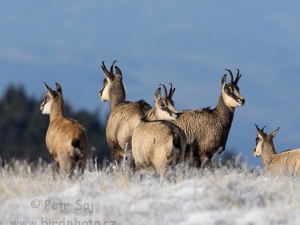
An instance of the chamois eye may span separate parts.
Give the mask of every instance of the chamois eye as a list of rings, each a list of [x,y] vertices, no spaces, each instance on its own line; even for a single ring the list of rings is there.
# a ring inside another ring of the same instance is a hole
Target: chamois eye
[[[106,77],[103,81],[103,85],[104,87],[107,83]]]
[[[162,108],[166,107],[165,103],[164,102],[160,102],[160,107]]]
[[[44,101],[47,102],[49,97],[47,93],[44,97]]]

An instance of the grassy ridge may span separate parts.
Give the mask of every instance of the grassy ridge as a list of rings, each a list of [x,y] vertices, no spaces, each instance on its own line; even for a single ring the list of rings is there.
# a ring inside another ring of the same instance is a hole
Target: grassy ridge
[[[0,178],[0,220],[0,224],[12,224],[11,221],[32,221],[36,224],[160,224],[249,224],[300,224],[300,202],[299,177],[275,176],[266,175],[259,169],[252,169],[243,163],[238,167],[229,165],[223,166],[218,165],[210,169],[196,169],[177,166],[162,183],[159,177],[149,172],[132,173],[128,168],[124,171],[111,165],[105,165],[95,170],[94,165],[90,165],[90,171],[86,171],[83,180],[80,178],[71,180],[61,175],[57,180],[52,180],[52,171],[49,165],[41,161],[35,165],[29,165],[25,162],[14,161],[11,165],[7,164],[1,169]]]

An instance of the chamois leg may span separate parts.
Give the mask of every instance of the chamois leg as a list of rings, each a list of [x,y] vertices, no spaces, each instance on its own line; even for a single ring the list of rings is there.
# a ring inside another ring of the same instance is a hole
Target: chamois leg
[[[112,161],[117,163],[117,165],[120,165],[123,159],[123,155],[121,153],[123,150],[121,148],[117,148],[119,149],[114,149],[116,150],[112,151]]]
[[[82,181],[84,178],[83,174],[84,176],[84,172],[86,165],[86,164],[84,160],[81,159],[77,161],[77,165],[79,173],[79,177],[80,175],[82,177]]]
[[[193,156],[193,163],[196,168],[201,168],[203,166],[206,156],[205,156],[201,158],[200,153],[200,152],[196,150],[197,151],[192,152],[194,153]]]
[[[58,175],[59,171],[59,163],[57,161],[53,161],[51,164],[52,169],[53,173],[53,179],[56,180],[55,174],[57,173]]]

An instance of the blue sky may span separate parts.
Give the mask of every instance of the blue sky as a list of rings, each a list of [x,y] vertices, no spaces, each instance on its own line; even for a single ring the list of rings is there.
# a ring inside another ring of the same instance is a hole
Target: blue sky
[[[74,108],[100,109],[103,114],[108,112],[108,103],[101,103],[97,93],[102,87],[103,75],[98,64],[104,59],[108,66],[114,60],[118,60],[117,65],[122,69],[128,100],[146,99],[152,105],[154,92],[160,83],[172,83],[176,88],[174,98],[177,109],[189,109],[216,105],[220,94],[220,81],[226,67],[235,72],[238,67],[243,75],[239,83],[241,93],[247,101],[243,107],[237,109],[227,144],[227,149],[231,149],[247,158],[248,162],[253,165],[261,165],[261,159],[255,159],[252,154],[256,136],[254,124],[267,125],[266,131],[270,132],[279,126],[281,127],[275,139],[277,151],[300,147],[298,121],[300,92],[298,88],[300,65],[300,2],[295,0],[289,1],[218,1],[137,1],[55,1],[2,1],[0,11],[0,68],[1,76],[0,89],[2,94],[8,84],[23,84],[29,94],[42,99],[44,92],[43,81],[54,88],[54,82],[59,82],[62,86],[65,99],[71,103]]]

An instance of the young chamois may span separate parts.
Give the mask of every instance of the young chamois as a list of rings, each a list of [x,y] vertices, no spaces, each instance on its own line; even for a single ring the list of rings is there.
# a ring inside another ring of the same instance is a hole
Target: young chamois
[[[158,88],[154,97],[154,105],[152,109],[148,111],[140,121],[136,128],[134,129],[132,137],[132,152],[135,163],[137,169],[145,167],[153,167],[158,174],[164,174],[170,165],[175,165],[182,162],[183,163],[186,145],[186,137],[184,133],[180,128],[170,121],[173,121],[178,119],[181,112],[177,111],[174,107],[174,103],[172,99],[175,89],[172,89],[172,84],[171,86],[169,94],[167,94],[166,86],[162,85],[164,89],[165,98],[161,98],[161,88]]]
[[[82,174],[84,170],[86,163],[88,144],[87,136],[84,127],[75,120],[65,117],[64,112],[64,103],[62,93],[62,89],[60,84],[56,83],[56,91],[53,90],[44,83],[47,91],[44,98],[44,100],[39,107],[43,114],[50,114],[50,120],[48,129],[46,135],[46,144],[49,151],[51,155],[54,160],[53,171],[53,176],[55,179],[55,172],[59,172],[58,171],[60,167],[65,173],[69,173],[70,177],[76,165]]]
[[[106,137],[108,145],[110,149],[113,162],[117,162],[119,164],[124,157],[131,157],[131,140],[133,131],[138,121],[145,113],[151,109],[151,106],[143,100],[138,101],[134,102],[126,101],[126,94],[122,78],[122,73],[120,69],[115,65],[116,74],[113,73],[114,60],[109,72],[107,69],[103,60],[101,67],[105,75],[103,83],[103,88],[99,91],[99,96],[103,102],[108,101],[110,102],[110,113],[109,117],[107,121],[106,130]]]
[[[177,125],[184,131],[187,137],[187,149],[186,156],[187,160],[194,160],[195,165],[198,167],[203,163],[206,158],[209,160],[216,154],[220,154],[225,148],[231,125],[233,120],[235,109],[236,107],[244,105],[245,100],[239,91],[238,83],[241,77],[239,69],[235,80],[233,79],[233,75],[230,70],[226,69],[229,73],[231,78],[230,82],[226,84],[226,73],[221,80],[221,92],[217,106],[213,109],[207,108],[191,110],[186,110],[182,111],[182,114],[178,120],[174,122]],[[191,154],[193,157],[188,159]],[[188,152],[189,149],[192,152]]]
[[[291,150],[287,150],[280,153],[276,153],[274,144],[273,139],[277,133],[279,129],[279,127],[275,130],[270,133],[271,134],[264,133],[264,126],[261,130],[255,123],[256,131],[257,131],[256,146],[253,152],[254,156],[257,157],[261,156],[262,158],[263,167],[269,172],[274,173],[272,174],[277,174],[281,172],[295,175],[295,173],[299,175],[300,169],[300,148]]]

